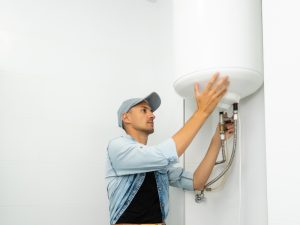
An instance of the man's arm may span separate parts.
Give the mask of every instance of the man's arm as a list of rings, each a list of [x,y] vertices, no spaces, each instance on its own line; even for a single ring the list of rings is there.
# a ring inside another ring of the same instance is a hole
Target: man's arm
[[[227,76],[223,78],[218,81],[219,74],[217,73],[212,76],[212,77],[202,92],[200,93],[199,87],[198,83],[195,83],[194,88],[195,95],[195,99],[197,104],[197,108],[195,112],[191,117],[179,131],[172,137],[176,144],[177,153],[179,157],[183,154],[193,139],[208,117],[213,111],[219,102],[226,93],[229,82]]]
[[[217,127],[216,131],[212,139],[209,147],[207,152],[205,156],[195,171],[193,176],[194,180],[193,182],[194,188],[194,190],[203,190],[208,179],[213,169],[218,156],[219,151],[221,147],[221,141],[219,133],[219,127]],[[233,123],[229,123],[225,125],[227,130],[225,134],[227,140],[229,138],[233,135],[234,131],[234,128]]]

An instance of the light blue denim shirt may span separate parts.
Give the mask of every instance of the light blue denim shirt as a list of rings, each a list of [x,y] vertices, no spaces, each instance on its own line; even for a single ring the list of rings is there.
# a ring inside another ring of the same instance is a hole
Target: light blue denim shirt
[[[154,146],[148,146],[137,142],[130,135],[124,135],[110,141],[107,148],[107,154],[106,177],[108,198],[109,198],[110,223],[115,224],[131,202],[141,186],[145,178],[146,172],[154,171],[160,203],[163,221],[165,221],[169,210],[169,185],[181,188],[185,190],[193,191],[193,174],[180,167],[174,167],[173,164],[177,163],[178,159],[175,142],[171,137],[164,142]]]

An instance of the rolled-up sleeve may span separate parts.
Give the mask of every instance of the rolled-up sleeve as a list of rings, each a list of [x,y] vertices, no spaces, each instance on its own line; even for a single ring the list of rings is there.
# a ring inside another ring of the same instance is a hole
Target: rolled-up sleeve
[[[187,171],[180,167],[174,167],[172,166],[168,168],[168,174],[169,184],[174,187],[181,188],[185,190],[192,191],[194,191],[193,182],[193,175],[191,172]]]
[[[171,165],[178,162],[178,157],[174,140],[170,138],[160,144],[152,146],[143,145],[135,141],[124,137],[120,137],[111,141],[108,146],[107,150],[109,159],[114,170],[117,176],[138,173],[140,173],[158,170]]]

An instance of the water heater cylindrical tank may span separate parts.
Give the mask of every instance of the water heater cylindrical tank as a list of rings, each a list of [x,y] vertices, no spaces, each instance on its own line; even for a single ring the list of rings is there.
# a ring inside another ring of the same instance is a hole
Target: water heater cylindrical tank
[[[222,106],[226,107],[234,102],[255,92],[263,84],[263,59],[262,36],[261,0],[246,0],[242,1],[238,0],[174,0],[174,30],[175,66],[176,78],[174,85],[176,92],[183,97],[192,97],[194,93],[193,86],[195,82],[200,82],[200,88],[205,86],[213,73],[218,72],[222,75],[228,75],[230,78],[230,86],[228,91],[222,101]]]

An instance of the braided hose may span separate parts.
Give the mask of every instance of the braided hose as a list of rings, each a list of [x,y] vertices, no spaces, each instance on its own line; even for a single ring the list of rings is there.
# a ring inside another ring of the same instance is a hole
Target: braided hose
[[[235,156],[236,149],[237,143],[237,136],[238,118],[237,112],[236,110],[233,116],[234,120],[234,132],[233,143],[233,147],[231,155],[229,162],[224,170],[216,177],[208,183],[205,185],[204,189],[200,191],[198,190],[195,191],[195,201],[196,203],[200,203],[204,198],[204,190],[206,191],[210,191],[213,189],[208,186],[210,186],[216,182],[222,177],[223,177],[226,172],[228,171],[232,164],[233,160]],[[225,146],[222,146],[222,151],[224,147]],[[237,107],[236,105],[235,107]]]

